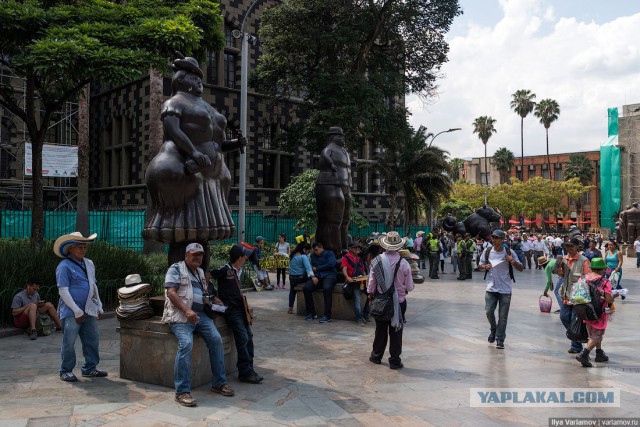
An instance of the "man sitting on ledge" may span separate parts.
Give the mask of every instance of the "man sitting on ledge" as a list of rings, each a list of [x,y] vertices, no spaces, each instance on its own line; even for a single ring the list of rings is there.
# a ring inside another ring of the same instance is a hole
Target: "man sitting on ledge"
[[[61,322],[58,316],[55,308],[51,302],[42,301],[38,293],[39,285],[39,280],[35,276],[28,279],[24,289],[13,297],[12,306],[11,305],[14,326],[21,329],[28,329],[29,338],[34,341],[37,337],[36,324],[36,319],[37,313],[47,313],[56,324],[56,330],[61,331]]]
[[[304,320],[312,320],[317,318],[313,297],[313,290],[320,286],[322,287],[324,298],[324,316],[318,321],[321,323],[327,323],[331,321],[332,296],[333,288],[337,281],[336,258],[333,250],[324,250],[322,242],[316,242],[312,245],[313,251],[311,258],[311,264],[318,282],[308,281],[304,284],[303,289],[307,314]]]
[[[225,396],[233,396],[234,392],[227,384],[224,362],[224,350],[221,336],[212,321],[204,312],[204,304],[208,302],[208,287],[203,270],[199,268],[203,261],[204,249],[200,243],[191,243],[186,247],[185,260],[171,265],[166,273],[165,284],[166,296],[162,322],[169,323],[172,330],[178,340],[178,348],[174,369],[174,381],[176,393],[175,400],[180,404],[187,407],[195,406],[197,402],[191,395],[191,384],[190,373],[193,345],[193,335],[196,331],[204,340],[209,350],[209,354],[212,377],[212,386],[211,391]],[[215,297],[214,302],[221,304],[219,300]]]

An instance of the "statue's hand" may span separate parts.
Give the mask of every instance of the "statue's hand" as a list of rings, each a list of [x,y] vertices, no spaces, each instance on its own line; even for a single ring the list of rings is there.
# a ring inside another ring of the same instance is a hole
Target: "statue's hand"
[[[211,165],[211,161],[209,157],[201,152],[197,151],[194,151],[191,155],[192,158],[200,168],[206,167]]]
[[[248,141],[246,137],[241,135],[237,139],[237,145],[239,149],[244,150],[244,148],[248,145]]]

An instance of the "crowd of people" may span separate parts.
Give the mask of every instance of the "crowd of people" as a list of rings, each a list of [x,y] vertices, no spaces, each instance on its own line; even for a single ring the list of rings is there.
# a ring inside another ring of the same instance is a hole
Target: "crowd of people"
[[[615,310],[614,297],[625,298],[626,290],[620,291],[624,258],[619,246],[613,237],[603,244],[599,236],[589,235],[584,237],[576,230],[568,236],[520,233],[516,231],[493,230],[489,243],[474,239],[469,235],[454,235],[436,231],[401,237],[396,231],[372,235],[365,246],[350,240],[347,252],[338,257],[306,232],[291,251],[284,234],[280,235],[274,254],[289,257],[289,290],[288,313],[292,313],[298,284],[304,297],[307,321],[318,319],[313,297],[314,290],[322,289],[324,305],[320,323],[331,323],[334,287],[340,279],[345,294],[351,294],[354,306],[354,321],[363,326],[375,320],[375,334],[369,361],[380,365],[388,343],[390,369],[402,369],[402,336],[407,304],[406,295],[414,289],[414,271],[401,250],[411,252],[420,270],[428,270],[429,280],[438,280],[441,274],[458,274],[457,280],[470,280],[474,271],[483,273],[487,283],[485,295],[485,312],[489,325],[488,343],[496,343],[496,349],[505,349],[506,332],[515,271],[538,269],[545,270],[544,295],[554,292],[559,308],[560,320],[570,334],[577,320],[585,324],[586,338],[572,340],[569,350],[584,367],[592,366],[589,354],[595,348],[595,362],[609,361],[602,347],[608,316]],[[209,349],[211,372],[211,391],[228,397],[236,393],[227,383],[222,339],[206,309],[211,303],[225,307],[225,320],[234,336],[239,381],[258,385],[264,378],[255,371],[251,312],[239,282],[249,259],[265,286],[269,285],[268,272],[259,265],[265,240],[259,236],[255,245],[244,243],[233,245],[228,254],[228,264],[210,271],[200,269],[206,252],[200,243],[190,243],[185,249],[184,260],[170,266],[164,279],[165,303],[162,320],[169,325],[178,342],[174,368],[175,400],[184,407],[198,404],[191,394],[190,366],[195,332],[201,336]],[[88,237],[76,232],[57,238],[53,252],[62,259],[55,273],[60,299],[57,310],[51,302],[40,300],[38,278],[30,278],[24,289],[14,297],[12,307],[15,325],[26,330],[31,340],[36,338],[36,316],[49,316],[62,334],[60,379],[67,382],[78,381],[73,372],[76,364],[75,341],[80,337],[84,359],[80,374],[86,377],[107,377],[107,372],[99,369],[99,331],[96,323],[103,311],[95,276],[95,265],[85,257],[88,244],[96,238],[95,234]],[[592,308],[598,315],[589,318],[575,298],[576,289],[582,286],[593,290]],[[391,295],[392,315],[388,318],[371,312],[372,301],[376,295]],[[286,268],[278,267],[276,288],[286,289]],[[636,268],[640,268],[640,235],[634,244],[637,254]],[[451,272],[445,271],[447,257],[451,259]]]

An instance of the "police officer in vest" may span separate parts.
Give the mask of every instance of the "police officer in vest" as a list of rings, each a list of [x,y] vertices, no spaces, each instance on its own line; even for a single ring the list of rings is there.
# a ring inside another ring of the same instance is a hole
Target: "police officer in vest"
[[[429,270],[429,277],[432,279],[439,279],[438,273],[439,259],[439,255],[441,252],[441,245],[435,233],[429,233],[427,246],[428,250]]]

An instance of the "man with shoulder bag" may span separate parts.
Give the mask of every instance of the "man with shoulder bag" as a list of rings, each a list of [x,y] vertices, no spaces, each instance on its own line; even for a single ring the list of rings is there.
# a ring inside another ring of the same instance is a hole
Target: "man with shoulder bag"
[[[170,266],[165,277],[165,303],[162,322],[169,324],[178,341],[178,349],[174,368],[175,400],[180,404],[187,407],[196,406],[197,402],[191,395],[191,384],[190,371],[192,356],[194,332],[198,333],[204,340],[209,350],[209,354],[212,378],[212,384],[211,391],[226,396],[233,396],[234,392],[227,384],[224,362],[224,349],[221,336],[212,321],[205,313],[204,307],[207,302],[208,294],[208,285],[203,270],[199,268],[202,263],[204,255],[204,247],[198,243],[191,243],[186,247],[184,260]],[[213,301],[218,304],[223,303],[215,296]]]
[[[376,257],[372,262],[370,270],[367,289],[369,297],[372,301],[370,315],[375,318],[376,328],[372,351],[368,360],[375,364],[380,364],[388,342],[390,356],[388,360],[390,369],[401,369],[403,365],[400,356],[402,352],[402,340],[404,317],[406,310],[406,295],[414,289],[414,285],[410,267],[407,261],[402,258],[398,252],[405,244],[405,240],[397,232],[393,231],[379,238],[379,244],[386,252]],[[387,297],[386,305],[390,304],[394,307],[391,315],[376,317],[376,311],[374,307],[378,306],[376,298]]]

